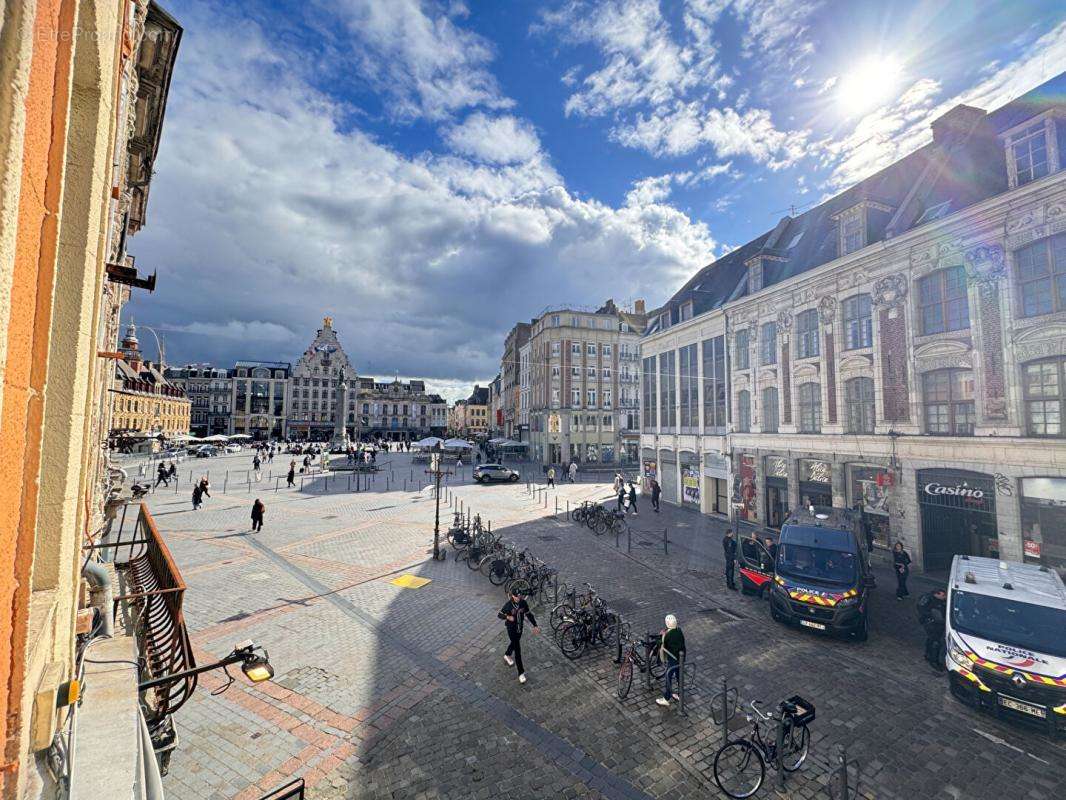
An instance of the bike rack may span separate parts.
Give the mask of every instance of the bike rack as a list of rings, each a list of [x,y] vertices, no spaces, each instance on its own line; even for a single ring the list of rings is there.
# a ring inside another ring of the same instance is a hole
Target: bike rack
[[[727,678],[723,675],[719,690],[713,697],[711,703],[712,718],[715,724],[720,726],[722,735],[723,746],[729,739],[729,722],[735,717],[738,704],[738,688],[728,686]]]
[[[845,745],[838,745],[835,757],[837,765],[829,775],[828,786],[828,792],[831,800],[856,800],[860,795],[860,766],[858,762],[849,762]],[[849,767],[854,765],[855,777],[854,786],[851,785],[849,777]]]

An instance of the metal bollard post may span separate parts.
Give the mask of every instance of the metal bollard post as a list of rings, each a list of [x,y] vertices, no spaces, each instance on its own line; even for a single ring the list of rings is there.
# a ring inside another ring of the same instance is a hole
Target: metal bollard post
[[[223,493],[226,493],[228,485],[228,470],[227,473],[224,479],[224,484]]]
[[[631,529],[627,527],[627,553],[631,553]]]
[[[351,492],[351,482],[352,476],[353,475],[349,474],[347,484],[348,482],[348,492]]]
[[[558,517],[559,509],[559,503],[558,498],[556,495],[555,502],[555,510],[554,515],[556,519]]]
[[[650,643],[645,643],[645,660],[648,666],[645,672],[645,680],[646,688],[650,690],[652,687],[651,660],[654,649],[654,645],[650,645]]]
[[[247,482],[247,490],[250,495],[251,492],[251,482],[249,479]]]
[[[829,785],[830,800],[851,800],[851,789],[849,785],[848,762],[846,747],[842,745],[837,745],[836,758],[838,765],[830,776]],[[855,797],[858,797],[858,781],[855,788]]]
[[[303,491],[304,485],[305,476],[301,474],[300,479],[300,491]]]
[[[663,537],[664,554],[668,554],[668,544],[667,531],[668,529],[664,526]]]
[[[684,677],[685,655],[686,651],[682,650],[679,655],[678,675],[679,713],[683,716],[687,716],[685,708],[685,688]]]
[[[723,675],[721,683],[721,690],[720,695],[722,699],[721,717],[722,737],[722,742],[723,746],[728,741],[729,733],[729,714],[728,689],[727,678]]]
[[[404,492],[408,491],[407,490],[407,483],[408,479],[404,479]]]
[[[621,664],[622,660],[622,650],[621,633],[623,622],[622,617],[618,614],[616,626],[616,655],[614,661],[615,664]]]
[[[785,726],[786,714],[781,711],[777,726],[775,738],[776,766],[776,788],[779,792],[783,792],[785,788],[785,772],[783,768],[783,760],[782,756],[784,743]]]

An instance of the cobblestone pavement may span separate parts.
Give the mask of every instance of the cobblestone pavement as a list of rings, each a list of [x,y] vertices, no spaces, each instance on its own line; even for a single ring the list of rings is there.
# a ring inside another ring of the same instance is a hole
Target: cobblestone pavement
[[[809,635],[771,623],[764,602],[724,590],[720,523],[677,508],[654,514],[642,504],[631,541],[597,536],[565,520],[566,505],[609,494],[601,484],[567,484],[531,495],[524,484],[475,487],[467,474],[452,476],[441,518],[446,528],[453,504],[479,513],[506,536],[559,568],[564,581],[594,583],[639,634],[660,628],[666,612],[679,616],[695,668],[686,715],[660,708],[639,680],[624,703],[614,697],[615,668],[604,648],[573,662],[563,658],[548,635],[523,637],[529,682],[521,686],[500,658],[507,639],[496,617],[503,593],[460,563],[431,560],[433,502],[424,469],[398,454],[364,492],[347,492],[347,477],[309,477],[301,490],[275,489],[268,470],[259,485],[235,477],[251,459],[244,454],[209,460],[214,488],[203,509],[194,513],[183,489],[154,493],[149,504],[187,582],[184,610],[199,661],[222,656],[237,642],[250,638],[268,648],[276,679],[253,687],[240,675],[226,694],[212,695],[227,679],[219,673],[205,673],[195,696],[176,716],[180,740],[164,785],[171,798],[253,798],[297,775],[307,778],[310,798],[689,798],[719,796],[712,779],[713,756],[722,738],[711,719],[711,695],[724,676],[745,701],[801,694],[817,705],[810,761],[787,785],[792,798],[827,797],[825,782],[836,745],[844,744],[861,769],[860,794],[867,798],[1058,798],[1066,796],[1066,746],[973,712],[949,697],[945,679],[925,667],[911,601],[896,603],[890,587],[876,590],[870,640],[859,644]],[[267,503],[266,528],[252,536],[248,512],[256,495]],[[433,581],[421,589],[404,589],[389,583],[399,573],[419,574]],[[535,609],[546,621],[550,603]],[[225,492],[218,483],[230,469]]]

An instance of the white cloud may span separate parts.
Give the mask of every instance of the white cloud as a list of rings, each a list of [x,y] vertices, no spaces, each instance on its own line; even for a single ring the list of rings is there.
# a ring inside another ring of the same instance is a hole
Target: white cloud
[[[822,3],[810,0],[734,0],[732,8],[737,17],[746,22],[747,28],[744,38],[744,45],[749,54],[756,53],[783,56],[792,65],[811,52],[809,44],[803,38],[808,29],[808,20]]]
[[[480,106],[496,109],[512,107],[514,102],[503,96],[488,66],[494,57],[493,46],[483,37],[456,24],[468,13],[463,2],[442,8],[435,0],[338,0],[322,10],[340,16],[351,38],[350,52],[357,59],[361,76],[390,100],[388,110],[391,116],[402,119],[424,117],[438,121],[462,109]]]
[[[612,136],[624,146],[643,149],[657,156],[676,156],[688,154],[705,145],[711,145],[720,157],[747,156],[774,169],[790,165],[803,155],[808,133],[779,131],[773,124],[769,112],[763,109],[750,109],[740,114],[732,108],[703,110],[699,103],[677,103],[672,109],[638,116],[632,125],[617,127]]]
[[[445,141],[452,150],[460,154],[470,156],[480,161],[498,164],[506,164],[533,160],[540,154],[541,146],[538,136],[530,123],[510,115],[490,117],[481,112],[475,112],[466,118],[462,124],[450,128],[444,135]]]
[[[344,345],[361,373],[419,375],[435,381],[469,381],[496,374],[503,337],[516,320],[530,317],[551,302],[598,303],[620,291],[658,303],[714,252],[716,243],[705,225],[662,203],[640,202],[617,208],[572,194],[542,155],[511,163],[483,163],[457,155],[407,157],[351,125],[349,110],[301,79],[283,50],[268,46],[253,22],[191,16],[184,19],[189,35],[169,99],[166,129],[153,185],[151,222],[130,247],[144,262],[159,265],[160,285],[151,297],[134,300],[136,319],[171,329],[167,342],[173,360],[212,359],[224,364],[238,357],[291,359],[298,354],[324,315],[332,315]],[[227,32],[239,22],[246,34],[237,48]]]

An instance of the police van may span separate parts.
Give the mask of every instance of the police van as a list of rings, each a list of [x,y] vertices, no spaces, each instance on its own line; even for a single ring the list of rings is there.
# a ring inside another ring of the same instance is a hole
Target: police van
[[[829,507],[811,506],[790,516],[782,527],[774,565],[773,585],[770,594],[771,617],[777,621],[827,633],[849,635],[862,642],[868,636],[869,596],[873,584],[859,514],[851,510]]]
[[[945,651],[952,692],[958,699],[1003,717],[1037,726],[1053,736],[1066,733],[1066,585],[1055,571],[1046,567],[957,554],[953,560],[948,588]]]

